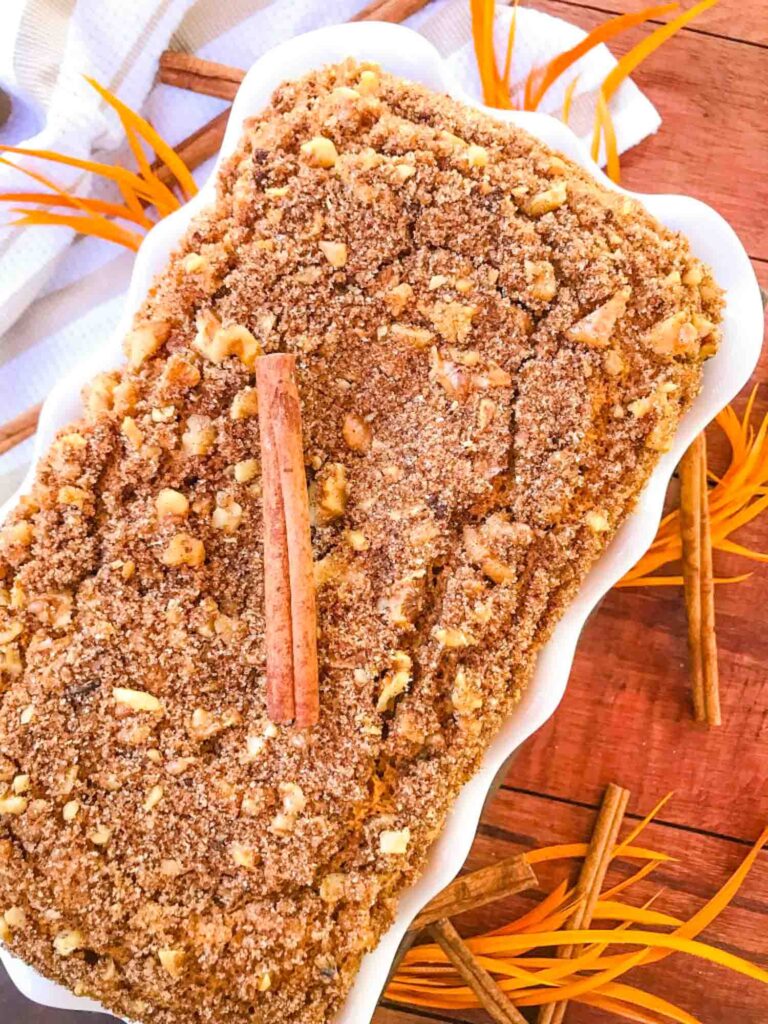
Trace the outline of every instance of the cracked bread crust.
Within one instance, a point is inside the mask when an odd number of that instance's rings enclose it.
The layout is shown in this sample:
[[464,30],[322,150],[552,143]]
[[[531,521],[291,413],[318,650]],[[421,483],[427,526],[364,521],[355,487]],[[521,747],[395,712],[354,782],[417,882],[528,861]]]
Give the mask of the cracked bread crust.
[[[222,171],[215,205],[197,217],[140,311],[126,344],[128,367],[94,380],[85,397],[86,418],[61,434],[40,464],[35,483],[3,528],[0,561],[0,939],[42,973],[134,1020],[165,1024],[318,1024],[330,1021],[352,982],[361,958],[391,921],[399,892],[416,876],[453,800],[531,676],[535,657],[588,569],[627,514],[701,382],[701,361],[716,350],[722,294],[683,238],[664,229],[633,200],[607,190],[527,134],[370,66],[349,61],[281,86]],[[265,713],[259,443],[252,367],[262,350],[297,354],[318,586],[322,722],[309,733],[271,725]]]

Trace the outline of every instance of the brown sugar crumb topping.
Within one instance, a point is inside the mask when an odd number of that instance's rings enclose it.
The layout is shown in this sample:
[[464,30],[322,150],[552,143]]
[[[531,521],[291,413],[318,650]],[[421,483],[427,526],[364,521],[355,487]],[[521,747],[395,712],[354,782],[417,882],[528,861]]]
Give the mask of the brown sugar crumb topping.
[[[393,918],[398,892],[415,878],[452,802],[530,677],[536,656],[589,567],[624,519],[701,382],[701,360],[717,349],[721,292],[683,239],[657,224],[635,201],[600,188],[582,171],[523,132],[369,66],[348,61],[281,86],[221,171],[217,201],[196,219],[146,300],[125,343],[127,367],[94,379],[84,398],[84,420],[60,434],[39,467],[32,493],[18,505],[0,535],[0,939],[39,970],[127,1018],[159,1024],[320,1024],[333,1018],[361,961]],[[296,356],[315,559],[321,719],[310,731],[271,724],[266,710],[258,402],[253,367],[265,351]]]

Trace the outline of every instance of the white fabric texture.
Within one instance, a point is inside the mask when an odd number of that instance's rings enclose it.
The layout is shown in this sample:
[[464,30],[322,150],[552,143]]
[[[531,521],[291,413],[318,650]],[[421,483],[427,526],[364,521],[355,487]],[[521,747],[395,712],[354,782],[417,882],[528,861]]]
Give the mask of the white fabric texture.
[[[17,112],[0,130],[0,143],[16,143],[114,162],[128,159],[119,123],[81,76],[88,73],[146,115],[167,140],[175,144],[226,106],[223,101],[152,83],[161,51],[168,45],[245,69],[276,43],[316,27],[344,22],[363,6],[361,0],[133,0],[17,0],[24,10],[11,25],[16,37],[0,44],[0,85],[14,96]],[[58,378],[110,333],[118,319],[133,260],[132,252],[94,238],[74,238],[67,228],[0,229],[0,424],[43,399]],[[435,0],[406,22],[435,44],[466,90],[479,98],[481,91],[472,43],[468,0]],[[521,83],[529,71],[579,41],[586,33],[567,22],[527,8],[519,8],[512,79]],[[616,61],[602,45],[581,59],[544,97],[539,110],[559,116],[567,83],[578,74],[570,126],[588,142],[591,132],[597,88]],[[624,82],[611,104],[620,152],[659,129],[660,119],[654,107],[631,82]],[[8,496],[19,482],[31,455],[31,440],[0,457],[0,502]],[[80,194],[107,195],[104,186],[81,172],[45,167],[38,161],[30,164],[66,186],[77,182]],[[503,61],[512,10],[498,6],[494,40],[500,66]],[[35,190],[35,185],[0,164],[0,190]],[[17,133],[40,122],[33,137],[25,140]],[[210,173],[210,161],[194,174],[199,183]]]

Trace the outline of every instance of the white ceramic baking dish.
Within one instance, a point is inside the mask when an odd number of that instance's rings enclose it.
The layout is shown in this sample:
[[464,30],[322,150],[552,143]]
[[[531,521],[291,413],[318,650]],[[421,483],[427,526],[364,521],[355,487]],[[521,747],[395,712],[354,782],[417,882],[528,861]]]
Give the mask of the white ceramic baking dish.
[[[374,951],[364,959],[358,978],[334,1024],[362,1024],[370,1019],[402,936],[415,913],[456,875],[469,851],[488,789],[503,762],[554,713],[564,692],[581,626],[602,597],[645,551],[654,537],[671,473],[694,436],[744,387],[757,361],[762,343],[762,310],[758,286],[747,255],[731,227],[711,208],[692,198],[673,195],[637,195],[649,211],[670,228],[686,234],[695,253],[711,266],[727,297],[722,348],[705,367],[703,390],[681,423],[671,451],[662,456],[635,509],[586,580],[539,656],[535,674],[521,701],[488,750],[478,773],[465,785],[418,882],[402,896],[397,919]],[[433,46],[411,30],[390,24],[360,23],[322,29],[293,39],[268,52],[251,68],[237,95],[218,162],[235,149],[245,119],[264,108],[278,83],[349,56],[379,62],[386,70],[452,96],[468,105],[481,106],[461,89]],[[94,374],[121,363],[121,341],[156,272],[160,271],[193,216],[213,200],[216,170],[194,200],[152,229],[138,252],[122,320],[113,336],[55,388],[45,403],[36,440],[35,457],[47,448],[57,430],[81,414],[80,389]],[[557,119],[536,113],[488,111],[494,117],[520,126],[555,149],[564,152],[606,186],[614,187],[591,159],[574,134]],[[77,997],[45,979],[4,950],[0,955],[16,987],[31,1000],[58,1009],[101,1010],[93,1001]],[[2,518],[30,484],[32,469],[17,495],[0,511]]]

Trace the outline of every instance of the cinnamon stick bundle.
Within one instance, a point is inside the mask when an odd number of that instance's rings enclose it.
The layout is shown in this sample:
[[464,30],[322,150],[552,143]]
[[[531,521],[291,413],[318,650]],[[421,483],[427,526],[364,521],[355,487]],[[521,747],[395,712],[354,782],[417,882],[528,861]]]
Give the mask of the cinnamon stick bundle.
[[496,1024],[527,1024],[525,1017],[515,1007],[490,974],[479,964],[450,921],[444,918],[431,925],[430,930],[435,940],[441,947],[464,981],[475,993],[481,1005]]
[[712,725],[721,725],[718,664],[715,625],[713,564],[708,502],[706,437],[703,432],[695,440],[683,457],[680,464],[681,503],[680,518],[683,575],[688,632],[688,645],[694,713],[696,720]]
[[[606,790],[576,887],[576,896],[582,899],[564,927],[568,930],[589,928],[594,910],[599,898],[629,800],[629,791],[611,783]],[[567,1000],[555,1003],[545,1004],[541,1007],[537,1020],[538,1024],[561,1024],[567,1009]],[[571,958],[578,952],[578,947],[570,945],[558,949],[558,955],[563,958]]]
[[264,568],[266,635],[267,705],[270,719],[278,724],[294,721],[299,728],[311,727],[319,721],[319,695],[317,649],[317,623],[308,498],[303,451],[300,401],[295,380],[295,356],[276,353],[261,357],[256,364],[261,449],[264,532]]

